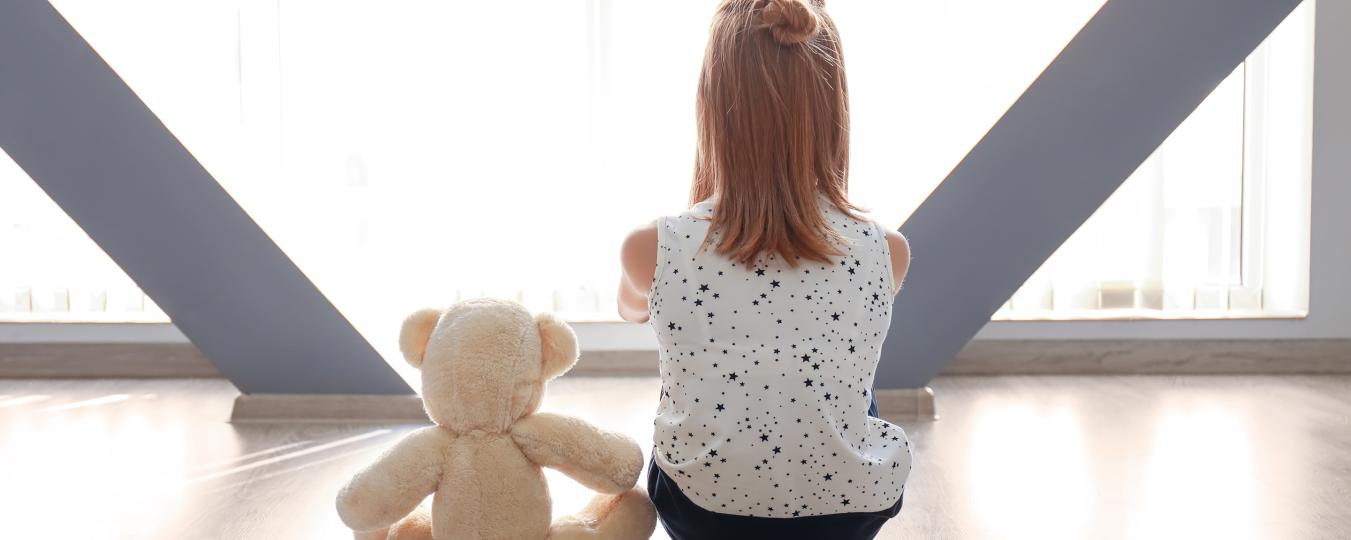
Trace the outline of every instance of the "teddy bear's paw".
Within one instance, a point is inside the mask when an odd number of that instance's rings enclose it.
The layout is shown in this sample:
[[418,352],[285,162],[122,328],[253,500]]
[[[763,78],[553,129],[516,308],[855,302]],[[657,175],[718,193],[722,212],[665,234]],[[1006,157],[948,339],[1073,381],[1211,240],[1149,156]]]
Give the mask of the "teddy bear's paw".
[[570,540],[593,539],[598,538],[596,529],[593,524],[575,516],[565,516],[557,519],[550,527],[549,540]]
[[640,488],[636,487],[618,495],[596,495],[584,509],[576,514],[560,518],[551,526],[549,540],[575,540],[584,539],[607,540],[632,540],[649,538],[654,530],[656,518],[655,510],[645,492]]
[[430,509],[424,504],[418,508],[412,513],[390,527],[373,531],[360,531],[354,532],[354,540],[433,540],[431,516]]
[[387,540],[389,536],[389,529],[387,528],[370,531],[354,531],[354,540]]
[[424,506],[418,509],[391,528],[387,540],[433,540],[431,513]]

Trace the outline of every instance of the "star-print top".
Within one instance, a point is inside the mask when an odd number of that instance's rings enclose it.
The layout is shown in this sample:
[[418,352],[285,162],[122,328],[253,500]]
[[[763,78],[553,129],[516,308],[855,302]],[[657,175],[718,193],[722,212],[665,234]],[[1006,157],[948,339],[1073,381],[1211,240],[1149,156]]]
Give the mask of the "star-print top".
[[878,224],[848,217],[822,197],[822,205],[832,226],[849,242],[831,264],[801,261],[795,269],[775,255],[763,255],[749,268],[699,246],[708,230],[715,202],[702,201],[683,213],[658,219],[658,263],[649,298],[650,321],[659,341],[662,386],[654,433],[654,460],[687,497],[704,509],[724,514],[780,518],[881,510],[892,507],[901,495],[912,464],[908,439],[901,427],[867,415],[875,369],[891,317],[893,282],[889,246]]

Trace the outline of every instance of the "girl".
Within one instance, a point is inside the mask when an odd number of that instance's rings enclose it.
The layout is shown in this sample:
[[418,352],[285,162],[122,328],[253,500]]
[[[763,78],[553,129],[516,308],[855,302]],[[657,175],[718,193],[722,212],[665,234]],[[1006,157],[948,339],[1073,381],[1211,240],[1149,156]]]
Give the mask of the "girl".
[[900,233],[867,220],[847,199],[848,127],[847,90],[838,32],[820,0],[722,0],[714,17],[697,92],[698,146],[690,209],[634,230],[623,244],[619,311],[627,321],[651,322],[659,342],[662,385],[648,479],[648,492],[671,539],[750,538],[870,539],[899,510],[911,463],[908,438],[899,427],[877,418],[871,385],[896,294],[908,268],[909,247]]

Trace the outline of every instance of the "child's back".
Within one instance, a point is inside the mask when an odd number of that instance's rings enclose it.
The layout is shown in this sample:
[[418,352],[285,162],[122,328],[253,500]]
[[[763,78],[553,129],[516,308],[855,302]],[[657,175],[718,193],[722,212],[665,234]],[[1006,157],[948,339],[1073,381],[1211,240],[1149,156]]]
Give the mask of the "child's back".
[[804,538],[869,539],[899,510],[911,464],[908,440],[900,428],[874,417],[873,378],[891,316],[892,299],[905,273],[910,251],[903,237],[864,218],[847,198],[849,130],[848,97],[838,33],[820,0],[722,0],[714,17],[696,98],[698,141],[690,210],[637,229],[625,240],[619,314],[634,322],[651,322],[659,340],[662,388],[647,488],[665,528],[674,540],[721,538]]
[[658,265],[649,297],[650,320],[660,343],[661,399],[655,426],[655,461],[689,498],[708,510],[749,516],[792,517],[881,510],[893,506],[900,497],[910,466],[909,442],[901,428],[868,415],[873,378],[892,309],[892,265],[884,228],[844,215],[822,199],[822,206],[832,227],[847,241],[836,263],[802,262],[795,269],[771,253],[747,268],[699,246],[708,230],[714,202],[701,202],[683,214],[658,219]]

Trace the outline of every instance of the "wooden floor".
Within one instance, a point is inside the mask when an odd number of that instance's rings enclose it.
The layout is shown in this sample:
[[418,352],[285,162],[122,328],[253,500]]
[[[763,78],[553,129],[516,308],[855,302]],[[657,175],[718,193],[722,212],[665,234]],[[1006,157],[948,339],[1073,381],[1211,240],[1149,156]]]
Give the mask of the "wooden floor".
[[[904,423],[917,453],[902,513],[884,529],[884,538],[1185,539],[1284,539],[1351,538],[1351,376],[1184,376],[1044,377],[945,377],[934,382],[941,420]],[[232,425],[225,422],[235,390],[222,380],[81,381],[0,381],[0,538],[327,539],[349,538],[332,509],[335,490],[349,475],[413,426],[290,424]],[[579,415],[647,442],[658,383],[650,378],[608,379],[565,378],[554,383],[544,408]],[[574,511],[588,495],[579,486],[551,471],[556,514]]]

